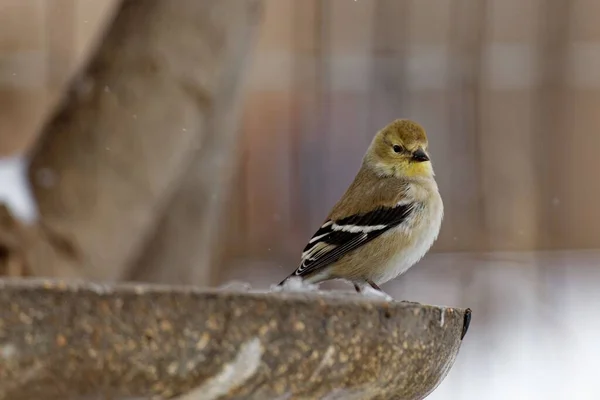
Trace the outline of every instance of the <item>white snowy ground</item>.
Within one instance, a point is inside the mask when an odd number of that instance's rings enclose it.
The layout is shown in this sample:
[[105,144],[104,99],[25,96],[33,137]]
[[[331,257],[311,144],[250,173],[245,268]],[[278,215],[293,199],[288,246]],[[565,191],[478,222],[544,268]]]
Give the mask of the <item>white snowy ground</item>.
[[34,220],[37,214],[36,208],[29,191],[26,178],[26,160],[22,157],[13,157],[9,158],[0,158],[0,202],[7,204],[16,216],[26,221],[30,221]]

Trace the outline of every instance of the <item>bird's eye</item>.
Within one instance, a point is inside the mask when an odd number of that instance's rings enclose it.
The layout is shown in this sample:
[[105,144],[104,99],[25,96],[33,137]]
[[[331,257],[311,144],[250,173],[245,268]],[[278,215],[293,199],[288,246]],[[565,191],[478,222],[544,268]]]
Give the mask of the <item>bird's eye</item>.
[[398,145],[394,145],[393,148],[394,152],[399,153],[401,153],[403,150],[402,146]]

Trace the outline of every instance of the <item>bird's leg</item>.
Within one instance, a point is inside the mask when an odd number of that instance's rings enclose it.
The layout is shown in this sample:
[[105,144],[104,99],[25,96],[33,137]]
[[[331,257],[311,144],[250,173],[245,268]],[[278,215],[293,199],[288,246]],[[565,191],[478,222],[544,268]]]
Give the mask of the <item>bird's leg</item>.
[[353,283],[356,292],[360,293],[364,290],[361,289],[364,288],[367,284],[377,291],[383,292],[380,287],[371,280],[368,279],[364,281],[365,282],[360,284],[356,283]]
[[[371,280],[366,280],[359,283],[354,283],[354,286],[358,293],[370,297],[380,297],[388,301],[393,301],[392,297],[380,289],[378,285],[377,285]],[[371,292],[371,288],[375,290]]]
[[366,281],[373,289],[383,292],[377,284],[376,284],[371,280],[366,280]]

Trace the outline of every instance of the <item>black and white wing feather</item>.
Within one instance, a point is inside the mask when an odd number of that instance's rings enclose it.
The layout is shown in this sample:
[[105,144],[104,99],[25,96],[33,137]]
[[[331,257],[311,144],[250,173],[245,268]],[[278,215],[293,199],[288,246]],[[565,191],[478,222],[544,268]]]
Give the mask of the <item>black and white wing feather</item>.
[[396,227],[406,220],[413,211],[414,203],[402,204],[393,207],[384,207],[364,214],[350,216],[335,221],[327,220],[312,237],[304,249],[302,255],[302,260],[300,265],[293,275],[302,277],[312,273],[335,262],[345,255],[369,242],[389,230]]

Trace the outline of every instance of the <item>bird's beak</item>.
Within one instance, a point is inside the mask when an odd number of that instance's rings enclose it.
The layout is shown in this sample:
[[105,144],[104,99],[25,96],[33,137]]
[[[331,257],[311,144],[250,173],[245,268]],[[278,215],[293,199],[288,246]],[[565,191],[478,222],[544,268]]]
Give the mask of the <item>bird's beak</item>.
[[414,161],[418,162],[422,162],[429,161],[430,159],[426,152],[421,148],[419,148],[414,152],[412,157]]

